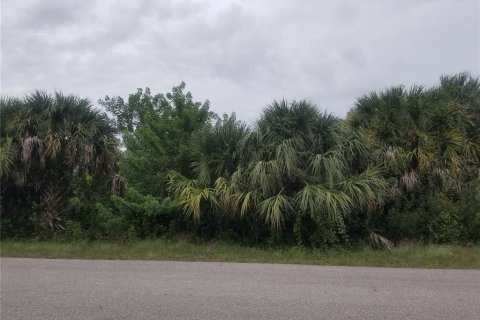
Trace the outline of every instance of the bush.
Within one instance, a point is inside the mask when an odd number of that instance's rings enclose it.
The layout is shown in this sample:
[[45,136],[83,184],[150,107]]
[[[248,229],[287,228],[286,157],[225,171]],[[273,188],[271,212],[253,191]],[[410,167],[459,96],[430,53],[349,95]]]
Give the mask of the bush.
[[144,196],[131,187],[124,197],[112,196],[109,202],[95,204],[94,215],[94,221],[91,225],[90,233],[94,235],[93,238],[99,238],[125,240],[130,240],[134,238],[143,238],[155,236],[168,236],[171,227],[176,225],[175,221],[180,216],[176,205],[171,199],[167,198],[160,199],[149,195]]
[[443,193],[437,193],[427,198],[426,209],[428,213],[429,219],[427,226],[429,234],[429,241],[436,243],[451,243],[459,241],[462,234],[462,227],[459,221],[459,211],[455,203]]
[[464,230],[464,226],[461,222],[461,217],[459,209],[460,203],[454,201],[444,193],[438,192],[431,195],[422,195],[417,198],[404,200],[396,205],[387,212],[386,218],[388,233],[396,240],[402,240],[406,239],[415,240],[422,240],[427,242],[440,243],[454,243],[462,240]]
[[298,245],[316,248],[326,248],[348,243],[348,237],[345,223],[341,217],[333,221],[328,221],[327,219],[323,218],[312,219],[309,215],[299,215],[296,220],[294,226],[294,232]]
[[126,220],[119,214],[112,209],[105,206],[102,204],[98,203],[95,205],[95,209],[97,216],[97,225],[100,231],[102,238],[113,239],[120,239],[124,233],[128,230],[129,226]]
[[15,229],[10,219],[1,215],[0,216],[0,236],[2,239],[5,238],[13,237],[15,234]]
[[80,240],[84,239],[85,235],[84,231],[80,222],[78,221],[76,221],[70,220],[66,222],[65,231],[65,235],[66,239],[71,240]]
[[388,233],[392,235],[392,239],[398,240],[402,239],[421,240],[427,236],[426,231],[426,215],[423,209],[412,210],[410,211],[406,211],[396,208],[392,208],[394,209],[389,210],[386,217],[388,225]]
[[461,205],[459,205],[460,216],[460,220],[463,227],[462,241],[467,242],[480,243],[480,179],[476,179],[478,180],[472,182],[471,186],[467,189],[463,191],[459,200]]
[[448,209],[440,211],[430,222],[428,225],[428,229],[430,233],[430,241],[437,243],[452,243],[456,242],[460,239],[461,233],[461,226],[458,220],[458,212],[453,208],[448,208]]

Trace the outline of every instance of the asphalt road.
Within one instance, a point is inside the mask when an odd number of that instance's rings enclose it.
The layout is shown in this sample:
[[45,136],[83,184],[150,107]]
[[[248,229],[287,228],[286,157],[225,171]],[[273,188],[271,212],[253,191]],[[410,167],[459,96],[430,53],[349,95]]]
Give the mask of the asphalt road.
[[81,260],[58,260],[1,258],[1,319],[71,319],[318,319],[480,319],[480,271],[337,267],[289,265],[214,263]]

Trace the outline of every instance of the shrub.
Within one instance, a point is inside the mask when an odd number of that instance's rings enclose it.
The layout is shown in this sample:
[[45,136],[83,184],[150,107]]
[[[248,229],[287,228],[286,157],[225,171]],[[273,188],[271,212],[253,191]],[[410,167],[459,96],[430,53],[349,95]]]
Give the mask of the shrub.
[[68,220],[66,223],[65,230],[65,235],[66,239],[71,240],[81,240],[85,238],[85,234],[81,224],[79,221]]
[[425,213],[423,209],[405,210],[406,211],[396,208],[392,208],[394,209],[389,210],[386,217],[388,225],[388,233],[392,235],[392,238],[396,240],[405,239],[414,239],[418,240],[422,239],[426,237],[426,217]]
[[180,216],[176,205],[171,199],[167,198],[160,199],[149,195],[144,196],[131,187],[124,197],[114,196],[107,203],[97,203],[95,206],[94,222],[91,227],[95,238],[101,238],[125,240],[130,240],[134,238],[142,238],[154,236],[168,236],[170,227],[176,225],[175,221]]
[[460,239],[462,232],[462,227],[459,220],[459,211],[455,203],[443,193],[437,193],[428,197],[426,203],[426,209],[428,213],[429,219],[427,226],[429,234],[429,240],[436,243],[447,243],[456,242]]
[[395,240],[409,239],[412,240],[422,240],[427,242],[442,243],[452,243],[460,241],[462,238],[464,227],[461,222],[461,218],[458,201],[454,201],[444,193],[440,192],[427,195],[420,195],[416,198],[406,199],[392,207],[387,213],[386,218],[388,233],[392,235]]
[[298,245],[302,245],[315,248],[326,248],[348,243],[348,237],[345,224],[342,218],[340,218],[330,221],[327,219],[320,219],[322,218],[313,219],[308,215],[299,215],[296,220],[293,228],[296,239]]

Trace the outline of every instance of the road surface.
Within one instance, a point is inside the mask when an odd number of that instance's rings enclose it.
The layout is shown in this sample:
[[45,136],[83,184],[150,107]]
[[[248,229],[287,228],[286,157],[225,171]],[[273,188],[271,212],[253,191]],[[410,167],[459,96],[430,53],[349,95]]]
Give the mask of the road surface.
[[295,265],[176,262],[25,259],[1,258],[1,319],[71,319],[285,319],[480,319],[480,270],[440,270],[307,266]]

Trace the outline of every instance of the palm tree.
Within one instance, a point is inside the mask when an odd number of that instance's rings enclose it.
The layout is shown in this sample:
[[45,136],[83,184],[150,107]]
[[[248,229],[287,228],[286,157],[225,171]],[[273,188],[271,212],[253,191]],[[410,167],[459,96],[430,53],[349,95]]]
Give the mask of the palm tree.
[[[237,146],[228,150],[228,157],[218,156],[223,150],[224,142],[216,143],[218,152],[199,153],[195,163],[199,179],[190,180],[175,174],[170,178],[170,188],[174,196],[183,207],[185,212],[198,221],[205,210],[210,209],[224,216],[235,216],[250,219],[258,216],[274,230],[290,233],[295,231],[284,229],[302,216],[308,216],[312,219],[311,223],[327,221],[342,225],[346,216],[361,210],[369,210],[381,203],[383,195],[380,191],[385,185],[378,169],[369,167],[364,160],[368,152],[359,134],[351,133],[343,129],[341,121],[329,114],[320,112],[314,105],[307,101],[281,102],[274,101],[263,113],[254,130],[244,134],[243,138],[238,140]],[[235,170],[225,171],[220,169],[223,165],[216,166],[217,169],[211,169],[208,165],[222,163],[224,159],[234,155],[237,162]],[[220,130],[219,141],[229,140],[229,135]]]
[[192,138],[191,146],[192,154],[192,167],[198,179],[210,186],[218,177],[222,177],[226,178],[231,176],[238,166],[241,155],[237,148],[239,142],[248,134],[249,130],[246,124],[236,120],[235,113],[230,116],[224,115],[223,119],[218,119],[215,125],[211,126],[207,126],[195,134]]
[[72,177],[87,175],[94,177],[101,177],[107,181],[113,177],[118,156],[118,143],[115,131],[106,115],[94,110],[88,100],[56,93],[52,95],[38,91],[22,99],[10,98],[2,98],[0,108],[2,116],[1,149],[0,153],[2,189],[2,205],[5,212],[15,212],[16,203],[21,199],[23,207],[37,204],[41,207],[45,205],[49,214],[44,215],[46,224],[54,228],[60,228],[60,216],[64,211]]

